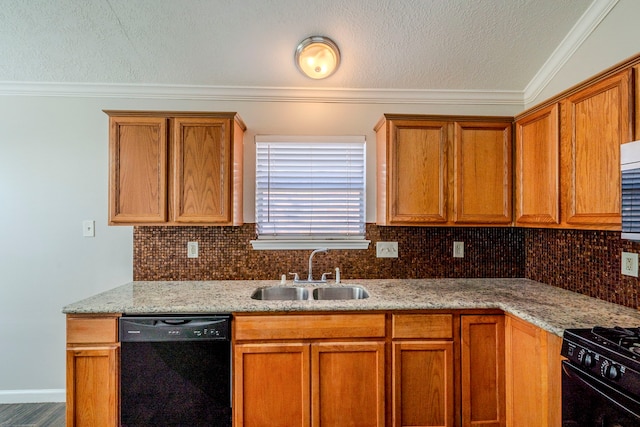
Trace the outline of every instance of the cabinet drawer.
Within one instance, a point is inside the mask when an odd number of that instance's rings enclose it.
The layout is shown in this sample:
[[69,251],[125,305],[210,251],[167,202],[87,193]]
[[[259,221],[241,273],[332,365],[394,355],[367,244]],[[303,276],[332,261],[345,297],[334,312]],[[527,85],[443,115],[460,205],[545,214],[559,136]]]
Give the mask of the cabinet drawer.
[[67,343],[70,344],[110,343],[114,343],[118,341],[117,317],[67,317]]
[[255,316],[241,316],[235,317],[233,327],[235,340],[293,339],[340,338],[368,338],[385,336],[385,314],[368,314],[330,315],[314,314],[312,315],[277,315]]
[[453,338],[453,314],[394,314],[392,317],[392,338],[435,338],[439,339],[448,338]]

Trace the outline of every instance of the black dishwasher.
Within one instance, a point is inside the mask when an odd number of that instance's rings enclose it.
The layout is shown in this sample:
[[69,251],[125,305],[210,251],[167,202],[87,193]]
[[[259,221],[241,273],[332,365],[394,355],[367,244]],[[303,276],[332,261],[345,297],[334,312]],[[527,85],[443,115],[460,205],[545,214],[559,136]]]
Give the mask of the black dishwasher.
[[119,321],[119,334],[121,345],[120,404],[122,427],[231,427],[231,371],[230,316],[225,315],[205,316],[122,316]]

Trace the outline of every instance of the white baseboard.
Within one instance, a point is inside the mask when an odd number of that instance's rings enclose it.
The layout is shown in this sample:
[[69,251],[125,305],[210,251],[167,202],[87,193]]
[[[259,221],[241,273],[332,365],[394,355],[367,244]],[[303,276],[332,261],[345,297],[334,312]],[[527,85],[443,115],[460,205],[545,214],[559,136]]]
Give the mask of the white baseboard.
[[39,389],[37,390],[0,390],[0,404],[27,403],[61,402],[66,402],[66,393],[65,389]]

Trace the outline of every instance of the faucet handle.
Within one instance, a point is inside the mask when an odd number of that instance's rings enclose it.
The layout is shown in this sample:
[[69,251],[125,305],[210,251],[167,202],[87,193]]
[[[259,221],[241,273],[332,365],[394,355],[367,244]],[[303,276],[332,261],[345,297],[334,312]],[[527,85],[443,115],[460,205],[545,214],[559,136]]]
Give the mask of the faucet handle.
[[293,277],[294,283],[299,281],[299,277],[298,273],[294,273],[290,272],[287,274],[295,276],[294,277],[294,279]]
[[327,280],[327,276],[334,274],[330,272],[326,272],[322,274],[321,279],[322,282],[326,282]]

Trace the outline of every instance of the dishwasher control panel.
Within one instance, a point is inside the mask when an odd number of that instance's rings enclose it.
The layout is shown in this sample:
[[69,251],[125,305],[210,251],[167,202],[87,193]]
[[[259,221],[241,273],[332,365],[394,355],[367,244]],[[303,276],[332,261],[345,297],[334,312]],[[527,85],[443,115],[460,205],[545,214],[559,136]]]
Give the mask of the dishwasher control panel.
[[173,341],[230,340],[230,328],[231,320],[229,315],[217,315],[215,316],[128,316],[119,318],[119,338],[121,342],[154,342]]

